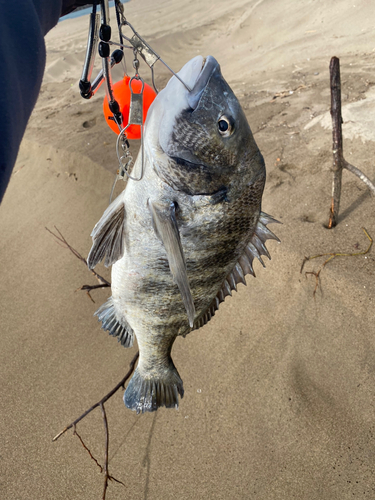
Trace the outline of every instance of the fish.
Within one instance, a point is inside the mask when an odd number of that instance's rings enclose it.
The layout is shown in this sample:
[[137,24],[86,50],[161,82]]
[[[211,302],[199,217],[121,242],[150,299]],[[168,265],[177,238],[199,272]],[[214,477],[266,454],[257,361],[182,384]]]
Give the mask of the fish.
[[[246,275],[254,275],[253,261],[256,257],[264,267],[262,256],[271,257],[265,245],[267,239],[280,240],[266,225],[277,221],[260,210],[266,175],[265,164],[240,103],[222,75],[220,65],[213,56],[197,56],[184,65],[178,74],[180,80],[173,76],[164,89],[160,91],[149,109],[145,125],[143,146],[144,150],[143,173],[141,180],[128,180],[124,190],[108,207],[91,234],[93,242],[87,261],[91,270],[103,259],[106,267],[112,266],[111,296],[95,313],[105,330],[127,348],[132,346],[136,336],[139,350],[138,365],[124,393],[125,407],[140,413],[156,411],[159,407],[177,408],[184,393],[183,382],[173,362],[171,354],[173,343],[178,336],[184,336],[206,325],[215,314],[222,302],[236,290],[239,283],[246,285]],[[142,155],[140,151],[133,172],[142,167]]]

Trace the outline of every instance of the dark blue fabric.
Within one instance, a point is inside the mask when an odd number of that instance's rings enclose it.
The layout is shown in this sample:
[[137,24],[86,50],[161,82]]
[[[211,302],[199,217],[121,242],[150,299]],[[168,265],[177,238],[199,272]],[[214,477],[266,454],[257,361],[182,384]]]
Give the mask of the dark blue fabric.
[[18,153],[19,146],[29,118],[36,102],[42,81],[46,57],[44,37],[51,28],[57,24],[62,8],[62,0],[0,0],[0,202],[4,194]]

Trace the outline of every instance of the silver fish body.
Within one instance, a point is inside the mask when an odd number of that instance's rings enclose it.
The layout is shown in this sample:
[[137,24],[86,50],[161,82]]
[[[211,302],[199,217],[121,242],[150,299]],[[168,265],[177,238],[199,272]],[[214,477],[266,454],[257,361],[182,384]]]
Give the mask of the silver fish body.
[[[223,301],[240,282],[246,284],[245,275],[254,274],[252,263],[255,256],[263,263],[260,255],[269,255],[264,243],[269,238],[278,238],[265,226],[274,219],[261,212],[261,201],[265,180],[265,166],[244,114],[234,94],[222,76],[217,62],[211,55],[205,60],[199,55],[180,70],[179,76],[193,89],[190,93],[174,76],[150,108],[145,127],[145,157],[144,174],[141,181],[129,180],[124,191],[108,208],[92,232],[93,246],[87,259],[90,269],[105,257],[105,265],[112,265],[112,296],[96,313],[104,328],[126,347],[130,347],[136,334],[140,354],[138,366],[125,392],[124,399],[126,406],[138,412],[153,411],[161,406],[178,407],[178,394],[183,397],[183,384],[171,358],[172,344],[178,335],[185,335],[207,323]],[[139,171],[141,159],[139,155],[133,171]]]

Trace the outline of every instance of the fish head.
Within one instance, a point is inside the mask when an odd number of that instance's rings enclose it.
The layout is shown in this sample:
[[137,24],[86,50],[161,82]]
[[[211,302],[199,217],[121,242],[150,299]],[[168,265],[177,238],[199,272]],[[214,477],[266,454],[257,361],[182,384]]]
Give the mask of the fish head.
[[146,122],[146,142],[152,145],[155,160],[154,167],[161,178],[175,189],[192,195],[201,194],[210,195],[230,187],[232,183],[243,181],[246,176],[253,179],[260,177],[265,178],[265,171],[263,159],[255,142],[245,115],[236,96],[221,74],[220,65],[214,57],[197,56],[187,63],[178,74],[182,82],[176,76],[172,77],[165,88],[158,95],[149,111],[149,115]]

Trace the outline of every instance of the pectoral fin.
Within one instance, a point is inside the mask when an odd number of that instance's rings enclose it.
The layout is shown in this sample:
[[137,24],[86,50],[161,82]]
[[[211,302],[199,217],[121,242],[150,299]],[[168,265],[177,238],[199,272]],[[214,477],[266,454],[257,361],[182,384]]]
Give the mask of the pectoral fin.
[[124,233],[125,209],[123,201],[123,193],[111,203],[104,213],[101,219],[95,226],[91,234],[93,240],[93,244],[87,259],[89,269],[93,269],[105,256],[105,266],[108,267],[114,263],[122,257],[124,253]]
[[193,327],[195,312],[195,308],[190,289],[187,273],[185,260],[181,243],[179,231],[175,215],[175,207],[173,203],[168,207],[162,206],[156,203],[149,201],[149,206],[152,216],[155,232],[164,245],[166,251],[170,269],[175,282],[179,288],[187,313],[190,326]]

